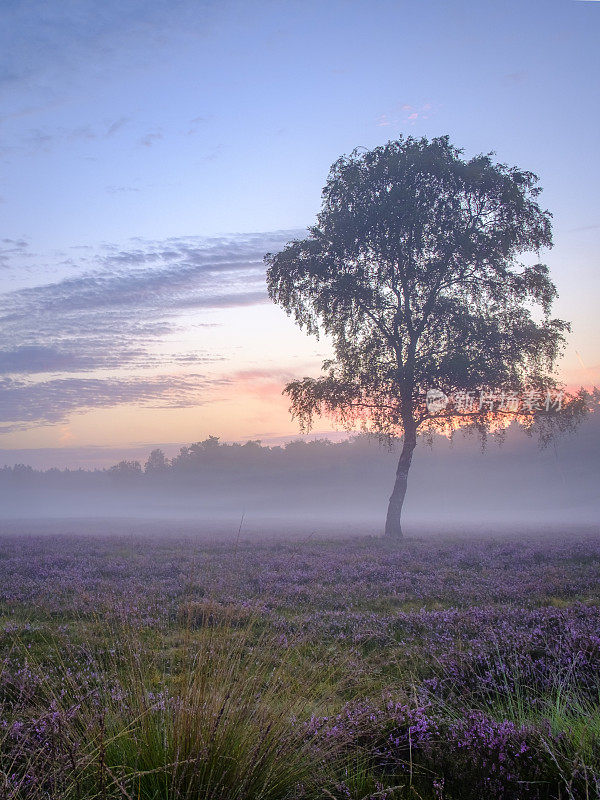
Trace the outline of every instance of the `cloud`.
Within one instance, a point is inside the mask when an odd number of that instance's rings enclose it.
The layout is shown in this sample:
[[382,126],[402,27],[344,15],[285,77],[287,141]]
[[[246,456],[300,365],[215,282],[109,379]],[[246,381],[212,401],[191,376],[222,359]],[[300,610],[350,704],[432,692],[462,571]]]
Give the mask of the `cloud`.
[[[49,152],[59,145],[64,143],[71,145],[80,142],[94,142],[108,139],[116,135],[128,122],[128,118],[122,117],[113,121],[94,127],[90,125],[82,125],[70,128],[61,127],[55,128],[39,128],[31,129],[18,139],[13,144],[5,145],[2,150],[7,153],[18,152],[29,154],[40,152]],[[152,133],[144,137],[142,141],[148,138],[152,144],[153,137],[162,138],[162,134]]]
[[503,75],[505,81],[512,83],[521,83],[526,80],[527,76],[527,72],[524,70],[521,70],[510,73]]
[[26,373],[31,374],[49,372],[64,372],[82,369],[90,369],[101,366],[114,366],[114,360],[109,359],[103,364],[101,359],[79,353],[61,352],[54,347],[50,347],[39,345],[25,345],[8,350],[0,350],[0,375],[9,374],[19,374]]
[[[169,330],[174,316],[189,308],[224,308],[263,302],[266,296],[263,261],[264,252],[279,249],[299,231],[284,231],[271,233],[205,239],[198,237],[172,238],[157,242],[134,240],[134,244],[129,250],[107,245],[92,261],[95,267],[59,281],[21,289],[0,295],[0,346],[41,344],[49,346],[71,336],[97,336],[102,345],[112,335],[127,334],[130,342],[159,337]],[[6,250],[7,255],[15,250],[21,251],[27,243],[19,242]],[[90,264],[90,256],[86,254],[86,263]]]
[[282,397],[283,386],[295,377],[294,372],[284,367],[269,367],[265,368],[242,369],[228,375],[232,385],[236,387],[236,393],[243,392],[245,397],[252,395],[269,405],[266,414],[270,415],[274,404],[288,408],[290,399]]
[[123,186],[114,185],[106,187],[106,192],[110,194],[121,194],[134,192],[138,192],[141,190],[137,187],[129,186]]
[[279,384],[293,379],[294,373],[282,367],[275,367],[271,368],[257,368],[240,370],[234,373],[230,376],[232,380],[236,381],[250,382],[271,381],[275,381]]
[[432,105],[429,103],[423,103],[420,107],[414,108],[411,106],[403,105],[403,110],[411,112],[406,116],[406,121],[413,122],[418,119],[422,119],[424,120],[428,119],[432,110]]
[[193,297],[182,301],[181,308],[233,308],[261,304],[269,301],[268,295],[265,289],[256,291],[238,292],[234,294],[230,294],[216,295],[208,297]]
[[99,347],[96,341],[88,353],[82,352],[82,348],[65,347],[61,350],[56,348],[39,345],[28,345],[17,347],[11,350],[0,350],[0,375],[31,375],[43,373],[63,373],[88,372],[100,369],[107,370],[118,370],[128,365],[146,369],[164,366],[165,362],[176,364],[205,363],[217,361],[219,357],[196,351],[189,353],[174,353],[168,356],[150,354],[142,347],[135,348],[117,347],[113,350],[107,341],[105,347]]
[[150,132],[146,134],[138,140],[139,144],[146,147],[151,147],[157,142],[163,139],[163,134],[159,131],[154,132]]
[[407,123],[413,126],[417,120],[427,120],[435,111],[431,103],[427,102],[419,106],[415,106],[405,103],[396,105],[391,112],[382,114],[377,117],[376,124],[379,127],[392,127],[400,128]]
[[22,239],[15,239],[5,238],[0,240],[0,268],[9,267],[16,258],[27,254],[28,242]]
[[226,379],[209,380],[198,374],[184,375],[161,375],[149,377],[100,379],[96,378],[64,378],[34,383],[10,378],[0,379],[0,392],[3,401],[0,407],[0,434],[33,426],[32,425],[64,423],[72,413],[93,409],[133,403],[158,408],[176,408],[201,405],[204,401],[203,393],[212,388],[227,383]]
[[[190,313],[207,309],[232,309],[267,302],[263,258],[267,251],[276,251],[301,231],[282,231],[212,238],[180,237],[159,241],[133,240],[128,248],[106,245],[98,251],[76,250],[84,266],[76,275],[53,282],[6,292],[0,296],[0,377],[2,421],[22,424],[28,420],[62,420],[68,412],[89,406],[92,389],[97,390],[100,406],[142,399],[159,391],[166,396],[165,384],[145,380],[124,380],[119,373],[126,369],[164,370],[169,365],[187,366],[219,360],[221,354],[197,351],[169,353],[164,344],[166,338],[182,326],[184,314],[188,326]],[[19,255],[27,246],[23,240],[4,240],[6,258]],[[187,403],[188,393],[185,383],[176,382],[169,403],[178,395]],[[33,383],[30,376],[53,375],[52,379]],[[91,377],[74,377],[78,373],[89,373]]]
[[204,116],[198,116],[190,120],[189,127],[187,131],[187,135],[193,135],[197,133],[201,128],[209,122],[209,118]]
[[105,135],[106,138],[110,138],[112,136],[126,125],[130,120],[126,117],[121,117],[108,125]]

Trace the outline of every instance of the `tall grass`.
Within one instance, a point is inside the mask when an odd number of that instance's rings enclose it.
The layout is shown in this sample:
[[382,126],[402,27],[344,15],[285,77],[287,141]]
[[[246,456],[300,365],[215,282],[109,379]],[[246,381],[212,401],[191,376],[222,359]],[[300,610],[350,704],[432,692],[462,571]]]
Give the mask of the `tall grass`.
[[[1,769],[4,776],[3,797],[20,800],[52,797],[56,800],[131,798],[138,800],[264,800],[321,796],[321,788],[333,784],[334,742],[315,742],[306,732],[306,722],[312,714],[325,711],[328,699],[323,693],[323,680],[310,682],[305,675],[296,675],[292,645],[280,643],[251,623],[242,628],[229,626],[226,620],[197,631],[188,631],[169,654],[142,643],[136,633],[125,628],[107,635],[105,652],[96,653],[84,669],[86,681],[74,666],[73,653],[63,654],[57,645],[47,645],[55,664],[50,674],[42,663],[29,668],[38,672],[37,692],[27,708],[17,703],[7,698],[3,708],[4,726]],[[14,721],[23,720],[26,709],[28,722],[15,737]]]

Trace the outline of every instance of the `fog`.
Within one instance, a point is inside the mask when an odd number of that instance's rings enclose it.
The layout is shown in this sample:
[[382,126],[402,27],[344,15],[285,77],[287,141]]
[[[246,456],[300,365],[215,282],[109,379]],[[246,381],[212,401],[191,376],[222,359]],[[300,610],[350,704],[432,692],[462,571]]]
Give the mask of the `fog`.
[[[366,436],[358,436],[337,444],[326,441],[294,442],[282,447],[264,447],[255,441],[242,445],[221,445],[213,439],[183,449],[171,462],[163,463],[159,454],[146,466],[127,461],[107,470],[35,470],[24,465],[0,469],[1,531],[29,529],[55,531],[59,519],[65,532],[105,532],[109,530],[200,532],[219,538],[264,534],[324,535],[381,532],[398,456],[397,448],[390,450]],[[545,449],[516,426],[509,428],[502,447],[491,436],[483,453],[479,439],[457,434],[453,441],[437,435],[431,446],[421,440],[415,453],[405,507],[405,525],[407,534],[447,530],[555,529],[567,526],[596,527],[600,518],[600,414],[591,414],[573,435],[559,437]]]

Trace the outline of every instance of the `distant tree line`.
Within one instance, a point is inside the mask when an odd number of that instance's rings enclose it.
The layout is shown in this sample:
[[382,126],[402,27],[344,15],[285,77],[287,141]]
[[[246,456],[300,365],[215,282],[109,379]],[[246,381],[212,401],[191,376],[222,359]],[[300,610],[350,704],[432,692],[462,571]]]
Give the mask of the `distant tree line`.
[[215,435],[183,447],[175,457],[169,459],[161,448],[153,449],[145,462],[123,459],[109,468],[99,469],[57,469],[39,470],[24,464],[0,467],[0,486],[15,485],[41,485],[70,488],[99,485],[126,486],[151,484],[166,480],[188,484],[188,479],[225,473],[239,476],[257,473],[273,476],[298,472],[310,473],[316,470],[341,468],[346,471],[353,466],[360,468],[365,460],[380,458],[379,448],[373,445],[373,437],[359,434],[337,443],[327,439],[297,440],[274,446],[263,445],[259,440],[249,440],[244,443],[224,443]]

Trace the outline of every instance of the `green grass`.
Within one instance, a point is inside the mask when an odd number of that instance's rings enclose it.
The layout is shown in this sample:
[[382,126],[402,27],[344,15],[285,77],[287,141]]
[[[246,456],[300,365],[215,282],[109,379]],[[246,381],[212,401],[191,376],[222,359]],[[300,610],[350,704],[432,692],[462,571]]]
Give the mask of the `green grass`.
[[[190,614],[182,612],[177,623],[166,629],[110,627],[100,619],[71,621],[66,626],[44,620],[5,636],[5,658],[25,665],[35,677],[33,692],[25,699],[9,692],[0,699],[4,726],[0,735],[0,784],[2,800],[111,800],[124,797],[145,800],[279,800],[290,798],[388,798],[433,798],[431,783],[443,770],[430,761],[416,760],[408,769],[381,773],[366,750],[315,741],[305,734],[304,723],[313,715],[333,715],[353,697],[379,697],[385,690],[410,700],[412,684],[421,680],[399,649],[380,655],[331,643],[281,642],[264,620],[226,608],[218,611],[207,606]],[[564,799],[600,797],[600,700],[582,695],[568,674],[557,676],[552,690],[542,693],[522,680],[513,666],[507,665],[504,690],[482,695],[470,708],[478,708],[497,721],[508,720],[535,732],[537,749],[545,763],[548,782],[561,783]],[[29,744],[20,752],[3,744],[11,721],[45,719],[51,710],[62,721],[39,752]],[[466,711],[463,697],[434,701],[441,717],[459,720]],[[15,786],[9,780],[14,773],[44,776],[38,786]],[[370,659],[372,670],[351,671],[356,659]],[[460,800],[446,788],[442,798]]]
[[[135,797],[140,800],[205,799],[224,800],[274,800],[294,796],[318,797],[323,787],[334,785],[335,746],[317,751],[313,741],[305,734],[304,723],[313,714],[326,713],[331,707],[327,680],[321,675],[298,674],[293,665],[294,649],[278,646],[271,635],[258,635],[252,624],[242,629],[221,624],[197,631],[183,631],[183,641],[165,653],[159,647],[153,651],[132,631],[124,629],[105,634],[104,647],[94,655],[92,672],[97,671],[99,680],[82,695],[81,676],[74,667],[74,651],[64,651],[61,641],[45,641],[44,658],[37,663],[27,642],[22,642],[31,669],[41,676],[41,685],[29,711],[32,718],[40,717],[51,707],[59,717],[70,720],[70,726],[56,731],[54,765],[50,765],[48,750],[26,753],[18,768],[39,773],[47,770],[45,791],[53,791],[58,799]],[[28,789],[14,795],[15,800],[35,797]],[[7,776],[16,765],[2,763],[2,770]]]

